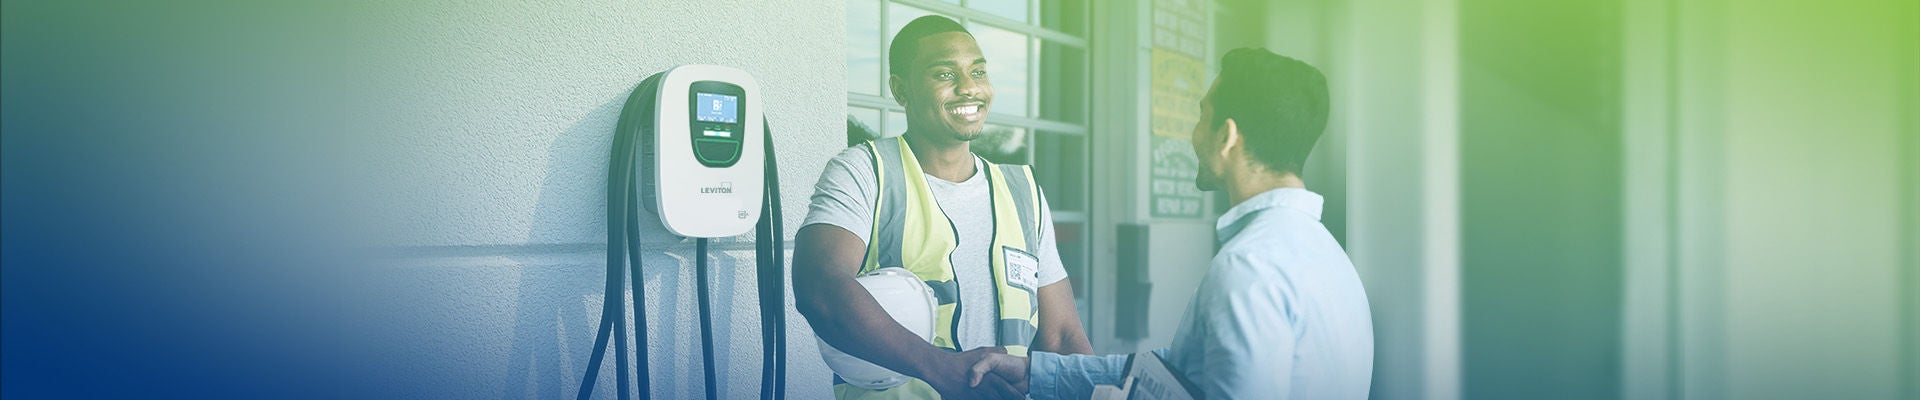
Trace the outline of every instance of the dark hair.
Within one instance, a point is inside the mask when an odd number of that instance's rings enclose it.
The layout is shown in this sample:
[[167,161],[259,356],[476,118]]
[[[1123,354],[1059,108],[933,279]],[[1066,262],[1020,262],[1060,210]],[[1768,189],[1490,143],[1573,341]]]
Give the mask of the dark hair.
[[1301,61],[1276,54],[1263,48],[1240,48],[1228,52],[1223,58],[1218,83],[1208,99],[1213,109],[1211,129],[1219,129],[1229,117],[1234,120],[1252,157],[1276,172],[1301,173],[1305,160],[1324,130],[1329,115],[1329,97],[1326,79],[1319,70]]
[[916,58],[919,52],[919,40],[932,35],[949,32],[960,32],[972,35],[961,24],[947,17],[936,15],[929,15],[915,19],[904,26],[894,37],[889,47],[889,73],[895,75],[903,75],[907,68],[911,67],[910,63]]

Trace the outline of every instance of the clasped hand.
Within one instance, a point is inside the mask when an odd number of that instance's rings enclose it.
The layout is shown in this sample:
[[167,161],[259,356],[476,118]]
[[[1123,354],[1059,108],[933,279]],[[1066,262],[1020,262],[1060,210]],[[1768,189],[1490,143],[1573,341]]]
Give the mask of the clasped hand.
[[928,371],[923,379],[946,399],[1025,399],[1028,388],[1028,363],[1026,358],[1009,355],[1001,347],[983,347],[959,353],[954,353]]

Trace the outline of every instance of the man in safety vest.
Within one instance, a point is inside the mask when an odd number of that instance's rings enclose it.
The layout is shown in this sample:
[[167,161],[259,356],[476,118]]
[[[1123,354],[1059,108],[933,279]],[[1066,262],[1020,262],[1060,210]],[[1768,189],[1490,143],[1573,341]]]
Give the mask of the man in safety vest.
[[[837,398],[1011,398],[1023,395],[1026,383],[991,379],[976,388],[969,384],[968,368],[988,354],[1026,355],[1030,349],[1073,355],[1092,352],[1077,314],[1071,288],[1059,257],[1046,201],[1028,166],[989,163],[970,152],[969,142],[980,137],[993,97],[985,60],[973,35],[952,19],[928,15],[903,26],[890,45],[889,89],[906,114],[908,126],[905,135],[856,144],[829,161],[818,183],[794,253],[793,278],[797,307],[822,340],[843,352],[913,378],[895,386],[878,389],[855,386],[836,376],[833,389]],[[931,287],[938,303],[931,343],[898,324],[854,277],[887,266],[904,268]]]

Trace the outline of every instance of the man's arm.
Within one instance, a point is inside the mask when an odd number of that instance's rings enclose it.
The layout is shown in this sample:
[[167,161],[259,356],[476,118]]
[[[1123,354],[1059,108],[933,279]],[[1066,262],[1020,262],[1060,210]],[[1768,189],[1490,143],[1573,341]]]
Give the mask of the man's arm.
[[961,353],[951,353],[932,345],[894,321],[863,286],[854,280],[863,260],[865,246],[857,236],[840,227],[827,224],[812,224],[802,228],[796,236],[793,266],[793,278],[796,307],[822,340],[848,354],[927,382],[948,399],[977,395],[991,395],[998,398],[1017,398],[1023,391],[1002,380],[992,380],[982,387],[988,391],[970,391],[967,372],[973,363],[998,348],[987,348]]
[[969,375],[975,385],[994,378],[1025,384],[1029,398],[1037,400],[1058,399],[1085,399],[1091,396],[1095,385],[1119,385],[1124,376],[1129,355],[1064,355],[1041,351],[1034,351],[1026,358],[1002,354],[990,354],[973,365]]
[[[1192,309],[1204,323],[1205,329],[1196,329],[1191,337],[1173,337],[1175,343],[1190,343],[1197,341],[1206,361],[1202,371],[1182,371],[1207,398],[1288,398],[1297,338],[1288,307],[1288,293],[1284,286],[1246,272],[1257,269],[1248,266],[1249,261],[1241,257],[1216,256],[1215,263],[1196,294],[1195,300],[1200,306]],[[1194,347],[1175,345],[1182,350]]]
[[1041,287],[1039,291],[1039,328],[1032,349],[1061,354],[1092,354],[1090,343],[1080,322],[1071,284],[1069,280],[1062,280],[1053,284]]
[[1026,391],[1031,399],[1084,399],[1092,395],[1092,389],[1095,384],[1117,385],[1124,374],[1128,355],[1094,356],[1079,320],[1070,282],[1063,280],[1040,288],[1041,327],[1029,357],[1018,357],[1004,354],[991,354],[973,364],[969,376],[975,386],[1000,378]]
[[1031,348],[1035,350],[1064,354],[1092,354],[1092,348],[1079,318],[1071,284],[1059,255],[1050,206],[1043,192],[1040,203],[1042,217],[1038,254],[1042,264],[1043,280],[1058,280],[1038,288],[1038,305],[1039,328]]

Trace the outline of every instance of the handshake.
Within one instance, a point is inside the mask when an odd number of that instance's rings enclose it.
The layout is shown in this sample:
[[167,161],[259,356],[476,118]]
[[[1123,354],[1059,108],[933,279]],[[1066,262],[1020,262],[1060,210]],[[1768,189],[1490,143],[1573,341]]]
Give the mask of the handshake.
[[931,364],[921,379],[938,391],[943,399],[1025,399],[1028,389],[1028,374],[1029,364],[1027,358],[1010,355],[1001,347],[983,347],[959,353],[951,353],[943,359]]

